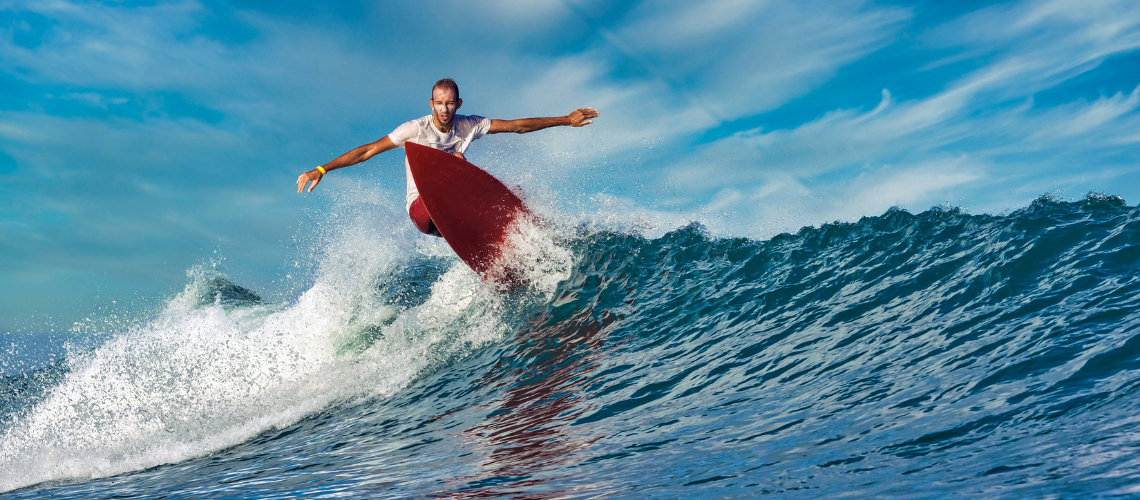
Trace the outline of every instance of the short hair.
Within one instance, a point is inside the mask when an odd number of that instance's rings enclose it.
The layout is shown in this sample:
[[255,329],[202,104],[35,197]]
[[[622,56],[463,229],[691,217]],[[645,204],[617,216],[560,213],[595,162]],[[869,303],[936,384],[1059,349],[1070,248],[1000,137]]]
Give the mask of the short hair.
[[459,96],[459,91],[457,83],[453,80],[449,78],[445,78],[437,81],[432,88],[432,94],[437,89],[450,89],[454,93],[456,98],[460,97]]

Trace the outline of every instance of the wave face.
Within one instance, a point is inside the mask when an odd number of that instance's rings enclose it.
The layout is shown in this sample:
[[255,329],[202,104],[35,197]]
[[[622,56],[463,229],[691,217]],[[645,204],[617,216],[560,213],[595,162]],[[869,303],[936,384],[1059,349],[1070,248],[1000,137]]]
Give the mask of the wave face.
[[548,288],[505,297],[489,291],[447,252],[418,250],[409,258],[372,258],[363,248],[339,271],[329,272],[291,306],[266,304],[255,293],[215,277],[197,279],[157,318],[48,368],[3,379],[4,386],[26,396],[5,399],[0,483],[12,498],[207,497],[529,498],[756,497],[1073,497],[1140,493],[1140,211],[1117,198],[1094,196],[1072,203],[1043,198],[1009,215],[989,216],[937,209],[915,215],[898,209],[851,224],[830,224],[760,241],[711,237],[696,224],[656,238],[580,228],[554,239],[570,261]]

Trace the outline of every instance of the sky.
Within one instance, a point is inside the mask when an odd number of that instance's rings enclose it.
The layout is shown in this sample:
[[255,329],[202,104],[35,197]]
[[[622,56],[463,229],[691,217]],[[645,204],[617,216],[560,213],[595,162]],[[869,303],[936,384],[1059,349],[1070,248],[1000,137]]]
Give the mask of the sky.
[[310,256],[299,250],[319,219],[365,185],[381,201],[372,210],[402,211],[403,157],[395,151],[329,176],[311,195],[296,195],[296,176],[356,146],[378,140],[404,121],[427,115],[431,83],[446,76],[459,81],[464,113],[503,119],[563,115],[580,106],[596,107],[602,114],[590,127],[493,136],[474,143],[468,159],[536,194],[536,201],[574,217],[661,232],[698,220],[714,235],[765,238],[805,226],[881,214],[893,206],[919,213],[935,206],[957,206],[971,213],[1008,213],[1043,195],[1074,199],[1096,191],[1140,203],[1140,3],[1130,0],[972,2],[879,2],[848,0],[715,0],[693,1],[511,0],[394,2],[0,0],[0,332],[66,329],[75,322],[136,304],[154,303],[183,288],[188,270],[224,255],[227,271],[238,282],[267,294]]

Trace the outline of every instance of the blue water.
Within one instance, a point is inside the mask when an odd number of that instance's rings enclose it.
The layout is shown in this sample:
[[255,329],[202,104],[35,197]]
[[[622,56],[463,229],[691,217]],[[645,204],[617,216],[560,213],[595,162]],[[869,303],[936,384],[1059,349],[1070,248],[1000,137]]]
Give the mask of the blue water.
[[287,304],[274,304],[220,276],[200,271],[158,315],[107,336],[98,348],[73,349],[60,361],[4,378],[0,478],[5,498],[595,498],[773,498],[898,497],[1070,498],[1140,494],[1140,209],[1113,197],[1093,196],[1073,203],[1043,198],[1007,216],[970,215],[953,208],[915,214],[897,210],[849,224],[835,223],[763,240],[713,238],[697,224],[653,238],[584,226],[553,231],[540,243],[533,287],[507,296],[488,289],[437,242],[383,248],[351,224],[329,239],[326,257],[305,292]]

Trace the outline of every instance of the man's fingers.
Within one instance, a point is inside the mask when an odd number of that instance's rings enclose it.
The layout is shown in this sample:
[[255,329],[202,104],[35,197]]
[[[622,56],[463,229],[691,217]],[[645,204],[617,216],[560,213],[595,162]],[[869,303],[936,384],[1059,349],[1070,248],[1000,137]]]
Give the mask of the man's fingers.
[[[297,181],[298,187],[298,193],[307,192],[311,192],[314,187],[318,184],[322,177],[320,176],[314,178],[309,176],[309,172],[300,175]],[[304,191],[306,186],[308,186],[308,190]],[[308,184],[311,182],[311,185]]]
[[586,107],[577,109],[573,114],[578,116],[576,116],[574,127],[579,127],[593,123],[591,119],[599,116],[599,112],[593,108]]

